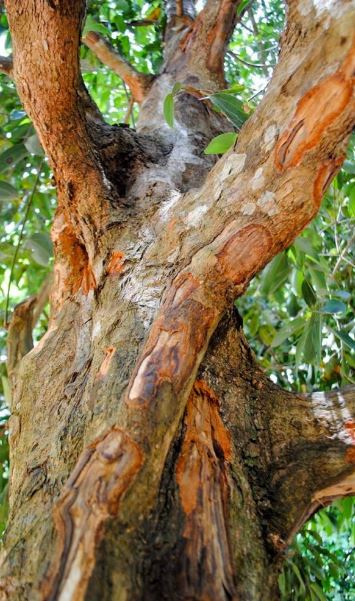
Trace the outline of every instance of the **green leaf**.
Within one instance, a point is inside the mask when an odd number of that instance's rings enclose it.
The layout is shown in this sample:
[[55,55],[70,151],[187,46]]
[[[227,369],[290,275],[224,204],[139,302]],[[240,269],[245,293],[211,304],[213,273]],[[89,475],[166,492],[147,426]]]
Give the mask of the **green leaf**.
[[2,375],[1,378],[4,396],[6,402],[9,407],[11,403],[11,388],[9,384],[8,378],[4,375]]
[[333,333],[338,338],[352,350],[354,351],[355,349],[355,340],[348,335],[344,330],[339,330],[339,331],[332,328],[329,328]]
[[296,563],[292,562],[288,562],[291,564],[292,569],[294,572],[300,583],[302,593],[303,592],[305,591],[305,585],[303,580],[299,569]]
[[240,16],[243,11],[248,5],[250,1],[251,0],[241,0],[241,1],[237,7],[237,15]]
[[239,130],[241,127],[248,118],[248,116],[243,109],[243,102],[231,95],[220,92],[210,96],[210,99],[215,107],[224,113]]
[[13,200],[16,198],[18,198],[19,194],[17,190],[11,185],[6,182],[0,181],[0,200],[6,201]]
[[320,362],[321,356],[321,315],[317,313],[318,314],[313,314],[309,322],[303,350],[304,361],[307,363],[314,363],[318,366]]
[[19,143],[4,151],[0,156],[0,172],[5,171],[10,168],[13,167],[23,159],[28,156],[28,151],[23,143]]
[[315,305],[317,301],[317,297],[313,287],[312,286],[310,282],[306,279],[305,278],[302,284],[302,293],[303,297],[307,304],[307,305],[311,307]]
[[165,97],[164,101],[163,108],[164,117],[167,123],[170,127],[174,127],[174,97],[172,93],[170,93]]
[[261,286],[260,290],[261,294],[267,296],[275,292],[284,284],[288,277],[290,268],[288,258],[286,252],[282,252],[273,259],[270,264],[263,273]]
[[347,173],[351,174],[355,174],[355,161],[346,160],[343,164],[343,170]]
[[52,243],[48,234],[42,233],[35,233],[25,242],[24,247],[30,249],[32,252],[33,259],[40,265],[47,266],[50,259],[52,255]]
[[349,213],[351,217],[355,217],[355,186],[353,183],[348,193],[349,197],[349,203],[348,207]]
[[235,144],[237,137],[237,133],[233,132],[228,132],[219,135],[212,139],[204,151],[205,154],[222,154],[226,152]]
[[34,133],[34,134],[28,137],[24,142],[24,144],[29,153],[40,156],[43,155],[43,150],[38,137],[36,133]]
[[304,317],[298,317],[281,328],[276,334],[272,342],[271,347],[275,348],[279,346],[287,339],[291,336],[299,331],[304,325]]
[[179,83],[181,82],[176,82],[173,87],[171,93],[174,97],[183,87],[183,84]]
[[110,36],[110,33],[108,29],[103,25],[102,24],[95,21],[91,15],[87,15],[84,28],[82,34],[83,38],[88,32],[93,31],[100,33],[106,36]]
[[320,601],[327,601],[327,599],[319,585],[315,583],[310,583],[310,586],[311,588],[314,592],[317,597]]
[[345,312],[347,307],[346,306],[343,302],[337,300],[331,299],[326,302],[322,308],[322,312],[327,313],[335,314],[337,313],[341,313]]

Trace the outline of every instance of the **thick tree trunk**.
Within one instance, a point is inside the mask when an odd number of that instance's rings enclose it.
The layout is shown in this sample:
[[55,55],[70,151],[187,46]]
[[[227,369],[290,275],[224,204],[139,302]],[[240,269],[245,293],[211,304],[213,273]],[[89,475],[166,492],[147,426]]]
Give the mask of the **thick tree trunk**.
[[[274,386],[257,366],[242,333],[239,318],[229,311],[233,298],[242,294],[253,275],[298,234],[317,212],[323,192],[342,161],[353,118],[352,79],[355,61],[352,40],[353,12],[349,3],[337,2],[330,12],[303,4],[313,15],[307,24],[295,5],[291,8],[279,64],[265,98],[240,135],[237,147],[212,166],[215,160],[202,154],[211,137],[230,128],[226,120],[194,96],[194,89],[213,90],[225,85],[221,57],[234,21],[235,1],[209,2],[197,18],[172,11],[167,30],[166,61],[161,75],[148,82],[135,73],[133,85],[142,104],[137,132],[104,124],[81,83],[77,55],[83,5],[67,1],[21,3],[7,0],[14,47],[13,75],[25,107],[33,121],[52,164],[58,188],[58,209],[53,228],[56,257],[52,320],[49,330],[37,346],[12,367],[11,467],[10,518],[6,535],[1,598],[15,600],[140,600],[177,599],[264,601],[277,599],[277,577],[285,548],[303,521],[325,501],[355,491],[353,443],[354,398],[350,392],[301,399]],[[164,123],[161,104],[176,80],[184,83],[187,90],[176,98],[176,126],[173,130]],[[86,42],[94,47],[100,38],[93,36]]]

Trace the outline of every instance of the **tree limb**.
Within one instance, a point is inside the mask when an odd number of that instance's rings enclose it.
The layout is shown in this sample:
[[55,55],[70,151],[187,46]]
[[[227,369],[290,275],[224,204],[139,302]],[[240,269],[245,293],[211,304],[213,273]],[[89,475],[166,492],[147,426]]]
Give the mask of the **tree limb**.
[[99,58],[101,62],[110,68],[121,77],[130,89],[133,97],[136,102],[141,103],[146,96],[151,86],[154,77],[147,74],[140,73],[113,48],[101,35],[96,32],[90,31],[82,38],[86,46],[92,50],[95,55]]
[[12,78],[13,65],[13,61],[11,56],[7,57],[0,56],[0,73],[1,73],[5,74],[11,78]]
[[284,392],[280,397],[276,395],[272,402],[269,428],[273,444],[269,470],[265,475],[265,479],[269,484],[269,494],[273,502],[267,514],[271,525],[271,536],[279,549],[288,544],[294,535],[317,509],[330,503],[336,498],[355,493],[355,386],[350,386],[343,389],[306,395],[298,395]]
[[195,68],[194,64],[204,64],[206,69],[211,75],[212,79],[221,87],[225,87],[224,71],[223,66],[226,47],[235,27],[237,20],[237,16],[236,9],[240,0],[209,0],[198,15],[191,30],[187,35],[183,45],[183,50],[186,56],[186,60],[192,74]]

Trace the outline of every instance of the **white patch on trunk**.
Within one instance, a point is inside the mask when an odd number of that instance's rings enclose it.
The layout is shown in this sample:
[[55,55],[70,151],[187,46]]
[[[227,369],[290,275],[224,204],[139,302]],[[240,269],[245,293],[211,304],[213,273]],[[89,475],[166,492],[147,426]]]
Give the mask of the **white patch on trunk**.
[[92,339],[94,340],[101,332],[101,324],[100,322],[96,322],[93,327],[92,332]]
[[255,191],[261,188],[264,184],[263,168],[259,167],[256,172],[254,176],[251,181],[251,187],[253,191]]
[[242,206],[241,211],[242,214],[245,215],[251,215],[255,212],[256,208],[256,207],[255,203],[249,202]]
[[189,213],[187,215],[185,218],[185,222],[188,226],[193,227],[197,227],[199,224],[203,215],[208,211],[208,206],[204,205],[200,205],[202,206],[198,206]]
[[226,157],[226,158],[219,176],[220,180],[224,180],[231,175],[235,176],[239,174],[243,170],[246,158],[246,154],[242,154],[232,153]]
[[265,131],[263,136],[265,145],[265,150],[268,151],[272,148],[273,145],[278,132],[278,128],[275,124],[271,124]]
[[169,217],[169,214],[174,206],[178,201],[181,198],[182,194],[176,190],[171,191],[170,199],[169,197],[168,200],[164,202],[159,211],[160,216],[163,222],[167,221]]
[[265,191],[262,195],[257,202],[257,204],[261,209],[262,211],[270,216],[272,216],[278,213],[278,208],[277,206],[275,193],[270,191]]

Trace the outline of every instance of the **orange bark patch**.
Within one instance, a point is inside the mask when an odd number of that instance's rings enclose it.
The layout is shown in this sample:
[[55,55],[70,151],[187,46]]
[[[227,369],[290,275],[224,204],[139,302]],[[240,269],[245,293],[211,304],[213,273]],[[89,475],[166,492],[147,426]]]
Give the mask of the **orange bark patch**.
[[208,484],[202,479],[201,462],[207,472],[219,469],[219,462],[227,462],[231,460],[232,450],[230,434],[222,422],[219,412],[218,400],[212,390],[202,381],[196,381],[187,405],[185,420],[186,432],[180,456],[176,468],[176,477],[180,492],[181,503],[186,514],[190,514],[196,508],[200,491]]
[[95,552],[101,536],[103,524],[109,517],[117,515],[120,499],[132,482],[143,462],[142,452],[129,435],[115,426],[99,439],[91,444],[81,455],[72,473],[54,510],[54,519],[58,537],[56,552],[51,566],[41,586],[42,595],[45,600],[57,599],[61,597],[81,601],[84,597],[95,562]]
[[204,574],[204,582],[201,583],[202,589],[199,599],[216,599],[225,598],[225,591],[230,592],[230,598],[235,598],[231,564],[231,557],[228,538],[227,517],[229,490],[228,462],[232,456],[232,448],[230,435],[220,416],[218,401],[212,390],[202,381],[196,381],[188,401],[184,421],[186,430],[179,458],[176,467],[176,479],[179,489],[181,504],[185,514],[185,526],[183,535],[185,540],[182,575],[185,581],[186,598],[190,598],[190,583],[199,581],[198,574]]
[[97,376],[99,378],[105,377],[107,374],[114,354],[116,349],[116,348],[112,346],[105,349],[105,351],[106,355],[101,365],[98,373]]
[[351,99],[352,93],[352,83],[347,76],[348,70],[344,73],[340,71],[326,78],[320,83],[309,90],[298,103],[295,113],[288,128],[281,136],[275,148],[275,165],[280,171],[300,163],[305,153],[313,148],[319,141],[326,128],[334,122],[337,117],[341,114]]
[[87,254],[85,249],[79,241],[71,225],[67,224],[57,234],[54,230],[53,240],[56,248],[56,261],[61,264],[65,273],[63,283],[66,289],[70,291],[70,293],[76,293],[80,288],[83,276],[83,272],[87,264]]
[[355,421],[351,420],[349,420],[345,423],[345,427],[348,433],[355,442]]
[[124,262],[124,253],[120,251],[114,251],[111,256],[107,267],[107,273],[111,275],[118,274],[122,271]]
[[318,207],[327,188],[339,169],[345,157],[343,154],[342,156],[336,159],[329,160],[322,164],[318,171],[314,182],[313,193],[313,198],[317,207]]
[[347,463],[355,463],[355,447],[353,447],[347,449],[345,459]]
[[230,238],[216,256],[224,274],[230,280],[236,284],[241,283],[250,278],[265,263],[265,258],[270,250],[272,245],[271,233],[262,225],[249,225],[239,231]]
[[96,280],[92,268],[88,263],[84,269],[82,279],[82,290],[85,295],[86,295],[91,291],[89,290],[94,290],[96,287]]

